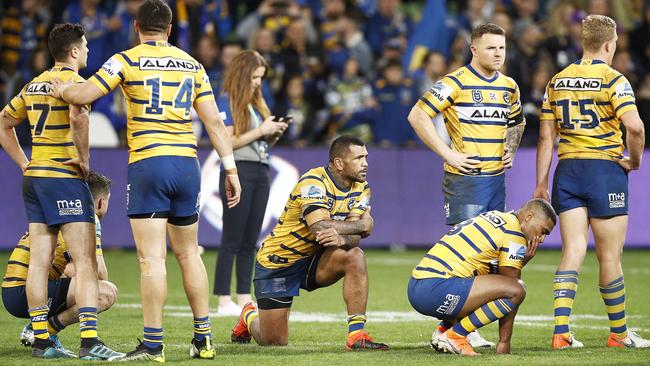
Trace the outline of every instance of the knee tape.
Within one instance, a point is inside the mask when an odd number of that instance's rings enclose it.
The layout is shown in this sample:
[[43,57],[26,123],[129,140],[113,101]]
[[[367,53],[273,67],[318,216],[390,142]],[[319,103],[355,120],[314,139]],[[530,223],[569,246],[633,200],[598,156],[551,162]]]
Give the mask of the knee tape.
[[156,257],[140,257],[139,260],[141,272],[141,276],[149,277],[160,276],[166,276],[166,267],[164,258]]

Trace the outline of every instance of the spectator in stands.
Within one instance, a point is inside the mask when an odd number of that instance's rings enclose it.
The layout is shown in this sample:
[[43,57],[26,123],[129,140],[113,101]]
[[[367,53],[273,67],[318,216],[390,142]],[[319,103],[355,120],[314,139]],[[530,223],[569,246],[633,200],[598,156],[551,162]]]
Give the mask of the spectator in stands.
[[389,62],[382,72],[382,77],[375,82],[373,95],[378,104],[378,110],[377,117],[372,125],[374,140],[380,146],[385,148],[399,146],[411,145],[415,144],[416,138],[414,131],[410,126],[407,120],[409,112],[419,95],[412,80],[405,77],[401,61],[397,58]]
[[268,83],[273,93],[278,93],[282,87],[285,70],[283,64],[279,62],[278,51],[277,53],[279,47],[276,42],[275,36],[273,32],[266,28],[258,28],[252,35],[248,43],[248,48],[256,51],[262,55],[269,65],[264,83]]
[[535,66],[530,78],[530,86],[526,91],[522,91],[522,97],[521,97],[523,112],[525,116],[527,124],[519,146],[536,146],[539,135],[539,119],[542,103],[548,82],[553,75],[551,61],[539,63]]
[[100,69],[105,60],[112,54],[108,53],[114,50],[108,45],[111,38],[109,33],[108,24],[109,15],[100,6],[100,0],[80,0],[77,2],[70,2],[63,15],[63,21],[67,23],[78,23],[83,25],[86,33],[86,38],[88,42],[87,48],[93,51],[88,53],[87,67],[78,72],[82,77],[87,78],[91,76]]
[[137,11],[143,0],[125,0],[119,5],[115,15],[110,19],[108,23],[111,30],[110,37],[111,38],[110,45],[113,49],[107,53],[112,54],[126,50],[136,45],[138,42],[133,24]]
[[360,27],[363,20],[363,15],[358,12],[352,12],[350,11],[339,18],[337,28],[341,38],[341,42],[348,56],[356,59],[359,63],[360,69],[368,79],[374,78],[374,59],[372,51],[362,32],[360,31]]
[[202,6],[199,21],[200,22],[199,27],[202,33],[211,35],[219,39],[223,39],[227,37],[232,30],[234,24],[226,1],[222,0],[205,0]]
[[643,12],[643,18],[641,22],[630,34],[630,51],[633,52],[640,61],[645,70],[650,70],[650,37],[647,36],[650,34],[650,5],[647,4]]
[[447,59],[441,52],[435,51],[429,51],[424,58],[421,66],[413,75],[416,91],[416,95],[422,95],[431,88],[433,84],[444,76],[447,72]]
[[470,0],[466,2],[466,7],[458,17],[457,20],[459,27],[470,33],[476,26],[489,22],[487,21],[491,18],[494,10],[494,6],[493,2],[485,0]]
[[[225,79],[222,93],[217,100],[217,104],[229,132],[242,189],[241,201],[233,208],[228,208],[225,187],[225,171],[220,174],[219,189],[223,204],[223,229],[220,248],[216,266],[214,292],[219,298],[218,314],[237,315],[241,310],[241,306],[251,301],[251,284],[256,244],[260,233],[270,189],[269,166],[269,148],[275,144],[287,127],[286,123],[276,123],[262,95],[261,81],[269,66],[260,54],[252,50],[245,50],[234,57],[231,64],[225,71]],[[232,300],[230,294],[233,260],[236,258],[238,307]]]
[[278,98],[277,115],[282,116],[291,116],[291,121],[278,144],[300,147],[306,146],[308,142],[311,142],[311,134],[313,130],[313,109],[305,96],[304,78],[299,74],[295,74],[288,78],[286,84],[282,89],[285,92]]
[[411,23],[409,19],[400,12],[399,8],[401,0],[377,0],[377,12],[367,20],[364,33],[375,55],[378,56],[381,54],[384,44],[391,39],[401,37],[407,37],[411,28]]
[[372,133],[371,126],[376,116],[375,108],[376,103],[372,96],[372,88],[366,79],[360,76],[359,67],[357,60],[353,58],[349,58],[345,64],[344,71],[341,79],[333,78],[329,84],[325,98],[330,114],[330,123],[327,133],[328,140],[339,134],[344,134],[356,136],[366,143],[372,142]]
[[275,33],[276,37],[282,37],[286,30],[292,19],[297,18],[302,19],[306,34],[305,34],[310,43],[315,43],[317,39],[318,35],[314,28],[310,18],[304,17],[301,9],[295,0],[263,0],[260,4],[256,12],[251,13],[238,24],[236,28],[236,33],[238,38],[243,41],[250,39],[251,35],[258,29],[263,27],[268,29]]
[[217,97],[219,94],[219,82],[222,71],[221,66],[218,62],[219,58],[219,48],[218,43],[215,37],[205,33],[200,39],[195,49],[194,55],[204,68],[208,77],[209,77],[213,93]]
[[571,63],[577,60],[580,56],[580,39],[572,36],[571,30],[576,22],[576,18],[573,14],[578,14],[575,5],[570,2],[558,2],[551,10],[547,22],[546,32],[548,37],[543,44],[542,47],[547,50],[553,58],[555,70],[559,70],[563,69]]
[[[530,89],[532,80],[529,78],[533,73],[536,64],[542,61],[551,60],[540,45],[543,40],[543,34],[541,30],[535,23],[530,22],[528,23],[519,23],[514,32],[519,36],[516,41],[516,46],[514,50],[509,50],[508,57],[515,61],[510,64],[511,68],[507,70],[508,75],[517,81],[522,94],[526,94]],[[504,69],[502,72],[507,73]]]
[[39,11],[42,7],[42,0],[11,1],[1,20],[0,57],[0,82],[3,86],[0,92],[2,98],[1,102],[5,104],[22,88],[24,82],[30,81],[34,74],[30,64],[34,52],[39,49],[45,48],[45,38],[48,22]]

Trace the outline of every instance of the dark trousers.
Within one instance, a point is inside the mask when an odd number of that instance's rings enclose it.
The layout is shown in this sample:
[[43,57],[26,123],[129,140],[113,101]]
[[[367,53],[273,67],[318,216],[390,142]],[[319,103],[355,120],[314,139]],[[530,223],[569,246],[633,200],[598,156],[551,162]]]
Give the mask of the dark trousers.
[[217,295],[229,295],[231,282],[233,261],[236,257],[236,277],[238,294],[250,294],[253,268],[255,257],[255,248],[261,229],[269,195],[270,188],[269,169],[268,165],[260,163],[239,161],[237,165],[239,178],[242,189],[241,199],[238,205],[231,209],[228,208],[225,192],[225,174],[221,173],[219,185],[220,193],[223,204],[223,227],[221,243],[218,254],[215,273],[215,283],[213,293]]

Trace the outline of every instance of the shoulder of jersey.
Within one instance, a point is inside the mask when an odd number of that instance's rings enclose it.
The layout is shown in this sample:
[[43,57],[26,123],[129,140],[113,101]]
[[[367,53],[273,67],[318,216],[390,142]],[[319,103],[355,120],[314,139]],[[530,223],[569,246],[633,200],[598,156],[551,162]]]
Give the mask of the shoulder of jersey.
[[516,82],[513,78],[508,76],[504,74],[499,72],[499,74],[503,79],[505,83],[509,86],[513,88],[515,88],[517,87],[517,83]]
[[309,170],[303,174],[303,177],[308,176],[315,176],[325,178],[326,176],[326,174],[324,168],[320,167],[316,167]]

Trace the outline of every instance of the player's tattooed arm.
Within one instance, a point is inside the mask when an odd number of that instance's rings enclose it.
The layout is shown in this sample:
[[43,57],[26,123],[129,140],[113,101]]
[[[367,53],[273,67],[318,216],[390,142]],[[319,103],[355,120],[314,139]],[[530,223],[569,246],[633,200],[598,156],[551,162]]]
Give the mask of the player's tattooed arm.
[[358,247],[362,237],[361,235],[339,235],[334,228],[329,228],[316,232],[316,241],[321,245],[325,247],[337,247],[345,249],[350,249],[356,247]]
[[514,126],[507,128],[506,135],[505,150],[505,154],[503,158],[504,165],[506,169],[512,167],[512,162],[519,146],[525,127],[525,121]]
[[372,230],[374,223],[371,217],[361,218],[359,220],[351,221],[339,221],[331,219],[329,211],[324,208],[317,208],[311,211],[308,207],[304,216],[310,231],[315,235],[320,231],[332,228],[340,235],[359,235],[364,237],[369,235]]

